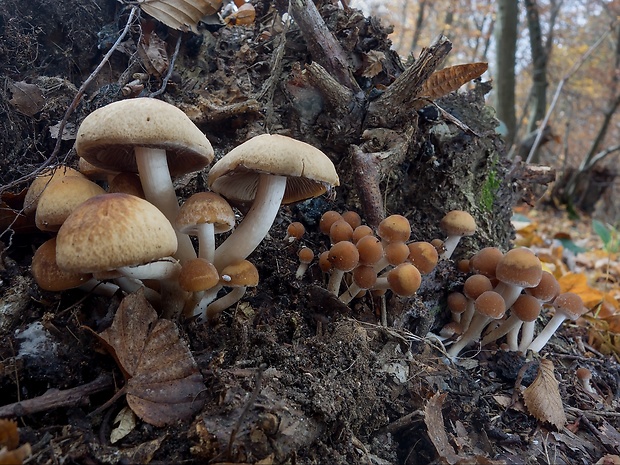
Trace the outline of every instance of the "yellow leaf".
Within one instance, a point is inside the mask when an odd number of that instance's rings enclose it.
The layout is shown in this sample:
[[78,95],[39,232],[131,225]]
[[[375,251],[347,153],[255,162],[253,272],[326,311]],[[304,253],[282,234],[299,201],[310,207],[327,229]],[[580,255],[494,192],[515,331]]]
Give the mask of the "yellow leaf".
[[585,275],[581,273],[574,273],[570,272],[558,278],[562,294],[563,292],[572,292],[579,295],[582,299],[586,307],[590,309],[599,304],[603,298],[603,293],[600,291],[591,287],[587,283],[587,279]]

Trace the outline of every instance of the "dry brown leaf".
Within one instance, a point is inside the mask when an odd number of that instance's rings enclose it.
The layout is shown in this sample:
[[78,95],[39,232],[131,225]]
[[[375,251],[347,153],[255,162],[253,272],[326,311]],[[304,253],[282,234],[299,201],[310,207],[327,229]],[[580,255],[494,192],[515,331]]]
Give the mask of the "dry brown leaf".
[[138,47],[138,53],[144,66],[149,73],[157,77],[162,76],[166,73],[169,65],[169,61],[165,41],[162,40],[153,32],[142,34]]
[[364,54],[364,63],[365,67],[362,76],[368,78],[372,78],[379,74],[383,69],[383,62],[385,59],[385,54],[382,52],[374,50],[370,50],[367,54]]
[[438,392],[429,400],[424,410],[424,420],[428,430],[428,434],[440,457],[448,463],[452,465],[457,463],[460,458],[456,453],[449,441],[448,436],[445,429],[442,412],[442,407],[447,394],[441,394]]
[[20,464],[31,455],[31,447],[28,443],[18,447],[19,443],[19,434],[16,422],[12,420],[0,419],[0,465],[9,465]]
[[216,14],[222,4],[222,0],[139,0],[138,2],[141,9],[146,13],[170,27],[186,32],[190,30],[194,32],[198,32],[197,27],[199,21],[205,16]]
[[45,98],[42,91],[38,86],[21,81],[11,84],[10,88],[13,97],[8,101],[21,113],[28,116],[33,116],[40,111],[41,111],[45,104]]
[[180,338],[177,327],[172,321],[158,318],[155,311],[140,291],[123,298],[111,327],[99,334],[99,337],[115,358],[127,379],[127,402],[131,409],[143,420],[155,426],[163,426],[179,420],[189,419],[202,408],[204,397],[201,393],[204,389],[203,378],[186,343]]
[[420,97],[425,97],[434,100],[444,96],[458,89],[463,85],[472,80],[481,76],[488,68],[488,63],[484,62],[471,63],[452,66],[435,72],[425,81],[419,94]]
[[567,421],[563,407],[557,381],[554,374],[554,365],[550,360],[542,359],[538,371],[537,376],[530,386],[523,393],[524,401],[528,412],[538,420],[542,422],[547,422],[554,426],[559,430],[563,428]]

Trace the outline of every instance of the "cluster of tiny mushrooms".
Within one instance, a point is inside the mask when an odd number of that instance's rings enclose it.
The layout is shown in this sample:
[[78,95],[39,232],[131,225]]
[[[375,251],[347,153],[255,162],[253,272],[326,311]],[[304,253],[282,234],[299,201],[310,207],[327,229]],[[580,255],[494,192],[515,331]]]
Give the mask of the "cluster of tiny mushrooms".
[[[215,321],[223,310],[241,300],[247,287],[258,285],[258,270],[247,258],[267,235],[282,204],[290,204],[321,195],[340,183],[334,165],[324,153],[308,144],[280,135],[259,134],[233,149],[210,168],[207,181],[210,191],[195,193],[180,207],[171,177],[200,170],[211,164],[215,152],[206,137],[179,108],[159,100],[144,97],[119,101],[97,109],[83,120],[76,137],[75,149],[80,158],[80,171],[61,166],[34,179],[25,199],[25,212],[34,214],[38,229],[56,234],[34,253],[31,272],[42,289],[53,291],[78,288],[109,295],[119,291],[130,293],[142,288],[145,296],[168,318],[196,318],[202,321]],[[467,275],[462,291],[449,294],[447,304],[453,318],[438,335],[449,343],[448,356],[454,360],[469,343],[489,344],[505,336],[508,350],[539,352],[565,319],[575,320],[587,310],[578,294],[561,293],[557,280],[543,268],[539,259],[528,248],[516,248],[504,253],[494,247],[486,247],[457,265]],[[464,211],[449,211],[439,224],[447,239],[410,242],[411,227],[407,219],[399,214],[386,217],[375,230],[363,224],[357,212],[324,212],[318,227],[330,237],[331,247],[319,256],[319,268],[328,275],[327,289],[346,304],[367,291],[380,295],[389,290],[398,296],[411,296],[417,292],[425,275],[431,273],[439,260],[449,260],[462,237],[475,234],[475,220]],[[552,306],[556,313],[534,339],[535,323],[543,306]],[[301,279],[314,256],[312,249],[301,247],[297,279]],[[286,241],[297,241],[304,233],[303,225],[294,222],[288,229]],[[237,227],[233,206],[248,211]],[[86,176],[108,181],[108,192]],[[232,231],[216,248],[215,235]],[[189,237],[197,236],[198,254]],[[381,322],[387,324],[384,307]]]

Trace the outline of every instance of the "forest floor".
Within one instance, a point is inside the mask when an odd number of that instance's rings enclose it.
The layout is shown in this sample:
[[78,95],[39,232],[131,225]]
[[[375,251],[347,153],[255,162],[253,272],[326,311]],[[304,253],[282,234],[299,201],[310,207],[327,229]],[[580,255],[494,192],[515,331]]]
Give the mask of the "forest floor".
[[[447,361],[443,344],[413,325],[402,325],[402,315],[421,321],[432,309],[432,332],[450,319],[444,303],[448,291],[459,289],[467,275],[446,259],[424,281],[418,295],[405,300],[387,294],[388,326],[380,325],[380,299],[362,297],[345,306],[326,291],[326,280],[315,262],[302,279],[296,279],[298,243],[283,240],[292,221],[302,221],[307,231],[301,242],[317,253],[327,249],[330,240],[317,229],[320,216],[326,209],[355,209],[359,203],[351,183],[354,177],[339,145],[346,135],[331,132],[340,121],[326,110],[315,112],[316,91],[303,80],[299,64],[309,61],[303,35],[297,30],[283,33],[270,2],[253,2],[263,14],[254,28],[230,27],[185,38],[164,98],[190,110],[221,156],[240,142],[267,129],[302,138],[340,158],[337,167],[343,181],[335,200],[324,198],[281,209],[269,235],[252,255],[262,282],[211,326],[191,321],[164,323],[138,303],[140,319],[130,324],[114,318],[129,305],[118,296],[107,298],[78,291],[48,292],[39,289],[29,270],[34,251],[51,236],[34,229],[31,218],[10,216],[20,209],[28,182],[13,182],[29,175],[46,160],[58,142],[58,125],[75,94],[122,26],[119,3],[113,1],[73,2],[7,0],[0,8],[0,30],[7,40],[0,42],[0,64],[9,77],[0,102],[1,196],[0,331],[0,417],[16,418],[20,440],[11,439],[13,424],[0,421],[0,448],[28,444],[31,451],[22,463],[53,464],[230,464],[235,463],[344,464],[620,464],[620,341],[618,239],[615,231],[586,219],[570,220],[558,209],[517,208],[515,246],[529,246],[560,282],[563,290],[578,293],[592,312],[574,323],[565,323],[541,353],[548,363],[491,346],[464,350],[457,364]],[[474,91],[461,98],[449,97],[445,105],[453,114],[418,122],[416,138],[401,127],[387,132],[410,143],[383,186],[391,211],[410,217],[415,240],[430,240],[438,228],[435,219],[460,202],[484,214],[467,185],[488,186],[486,218],[477,235],[461,246],[460,255],[473,253],[477,244],[508,246],[513,183],[500,181],[504,173],[493,156],[503,146],[494,130],[492,110],[480,107]],[[145,20],[96,78],[62,134],[58,159],[76,165],[72,148],[78,123],[92,110],[118,98],[133,74],[169,56],[179,35]],[[358,67],[355,77],[371,94],[389,86],[398,70],[384,29],[353,11],[345,13],[326,0],[321,10]],[[181,388],[199,388],[191,405],[181,405],[165,395],[158,401],[160,410],[186,418],[162,426],[139,396],[153,386],[137,382],[150,374],[166,374],[178,367],[171,355],[178,355],[195,368]],[[183,199],[206,188],[205,171],[176,179],[177,195]],[[151,69],[128,92],[155,91],[163,84]],[[585,392],[574,376],[577,367],[590,368],[595,392]],[[373,51],[384,55],[381,71],[371,78],[363,75]],[[272,53],[282,52],[281,83],[272,77]],[[165,328],[172,345],[157,346],[152,328]],[[522,400],[525,387],[541,396],[543,407]],[[127,336],[114,346],[109,328],[115,323]],[[270,93],[270,108],[262,109],[250,97]],[[145,36],[151,36],[143,57],[136,58],[135,48]],[[138,357],[149,367],[138,372],[126,362]],[[21,463],[5,450],[0,450],[0,463]],[[136,354],[128,349],[146,341],[151,345]],[[474,130],[452,125],[462,117]],[[537,323],[540,329],[551,316],[545,313]],[[273,37],[286,36],[279,47]],[[489,169],[497,178],[484,178]]]
[[[289,221],[303,219],[290,210],[283,212],[270,235],[257,252],[262,285],[250,292],[214,326],[186,322],[179,327],[205,380],[204,405],[190,420],[156,428],[138,419],[120,426],[114,421],[127,402],[121,399],[105,404],[122,385],[123,375],[93,333],[108,327],[119,302],[74,291],[51,293],[39,290],[29,272],[30,252],[38,239],[30,235],[18,235],[4,255],[2,275],[2,353],[0,387],[2,405],[52,394],[38,413],[17,410],[21,443],[30,443],[33,455],[26,463],[310,463],[375,463],[379,464],[452,463],[539,464],[618,463],[597,461],[607,454],[619,456],[620,423],[618,381],[620,377],[617,300],[620,269],[613,243],[603,244],[589,220],[572,221],[556,211],[532,210],[519,214],[517,244],[531,246],[561,281],[563,289],[578,292],[594,310],[575,323],[563,325],[541,354],[553,363],[567,424],[554,427],[522,401],[522,392],[537,375],[538,357],[527,363],[523,355],[489,346],[465,351],[457,364],[447,362],[441,344],[431,338],[419,338],[409,332],[379,325],[376,302],[368,298],[356,299],[349,309],[325,292],[325,281],[315,263],[301,281],[294,278],[299,244],[282,241]],[[594,395],[584,391],[574,375],[577,367],[587,367],[593,372]],[[309,224],[302,243],[318,250],[325,247],[326,238]],[[91,385],[94,379],[95,389],[65,399],[55,391]],[[606,315],[596,315],[595,299],[614,302]],[[124,429],[126,435],[112,445],[111,432]]]

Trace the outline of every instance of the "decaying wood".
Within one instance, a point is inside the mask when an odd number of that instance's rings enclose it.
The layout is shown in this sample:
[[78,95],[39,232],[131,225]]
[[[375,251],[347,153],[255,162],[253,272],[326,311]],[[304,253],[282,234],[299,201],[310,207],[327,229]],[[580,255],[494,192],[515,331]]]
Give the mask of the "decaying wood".
[[441,37],[435,44],[422,50],[418,59],[399,76],[386,90],[380,97],[370,103],[365,123],[365,127],[382,127],[395,128],[402,122],[410,118],[415,109],[415,102],[420,94],[423,84],[444,60],[452,48],[451,42],[445,37]]
[[109,389],[113,386],[113,379],[110,374],[104,373],[91,382],[77,387],[64,390],[51,389],[41,396],[19,402],[17,402],[0,407],[0,417],[8,417],[23,416],[46,411],[62,407],[74,406],[80,403],[87,397],[93,394]]
[[312,84],[319,90],[330,106],[337,110],[342,110],[347,109],[348,105],[353,101],[354,97],[353,92],[349,89],[341,84],[328,73],[326,69],[316,62],[314,62],[306,65],[306,74]]
[[358,193],[362,207],[364,216],[369,226],[376,228],[385,216],[385,210],[383,205],[383,201],[379,185],[380,177],[378,165],[378,161],[375,154],[365,152],[359,147],[355,145],[350,145],[350,152],[352,167]]

